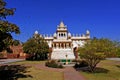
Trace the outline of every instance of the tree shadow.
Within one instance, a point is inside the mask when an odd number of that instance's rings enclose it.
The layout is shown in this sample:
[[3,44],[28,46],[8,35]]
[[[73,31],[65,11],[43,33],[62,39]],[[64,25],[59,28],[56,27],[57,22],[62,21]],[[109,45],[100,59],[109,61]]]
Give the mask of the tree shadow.
[[1,66],[0,67],[0,80],[17,80],[19,78],[24,78],[31,77],[32,79],[32,76],[30,75],[23,74],[29,72],[25,69],[30,68],[25,66],[19,65],[3,65]]
[[[108,73],[109,71],[109,70],[104,68],[96,67],[94,73]],[[75,67],[76,71],[81,71],[89,73],[91,72],[89,68],[87,67],[83,67],[81,68],[76,68]]]
[[95,72],[96,73],[108,73],[109,71],[109,70],[104,68],[96,67]]
[[116,65],[116,67],[120,68],[120,65]]

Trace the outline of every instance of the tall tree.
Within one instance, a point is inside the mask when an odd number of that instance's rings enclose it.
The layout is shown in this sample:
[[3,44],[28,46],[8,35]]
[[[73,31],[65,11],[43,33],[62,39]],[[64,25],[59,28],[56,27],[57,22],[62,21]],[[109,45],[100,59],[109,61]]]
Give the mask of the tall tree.
[[12,45],[17,46],[21,44],[19,40],[13,40],[12,43]]
[[113,43],[115,42],[113,42],[108,39],[94,39],[89,42],[85,44],[85,46],[79,49],[80,55],[81,58],[85,60],[86,60],[87,64],[88,63],[90,71],[93,72],[94,72],[95,69],[98,63],[102,60],[109,55],[114,54],[116,54],[117,49],[116,51],[116,45]]
[[15,8],[6,8],[5,5],[6,7],[6,2],[4,0],[0,0],[0,51],[4,50],[9,46],[12,41],[12,37],[11,33],[15,32],[13,33],[18,34],[20,33],[19,27],[15,24],[11,23],[6,20],[7,16],[14,15]]
[[31,59],[34,60],[43,60],[47,59],[48,56],[47,55],[49,51],[49,47],[47,43],[48,42],[45,42],[43,38],[39,36],[41,35],[37,34],[35,35],[26,42],[23,44],[23,48],[24,52],[32,55]]
[[117,52],[116,51],[117,57],[119,57],[120,59],[120,42],[118,41],[113,42],[117,45],[116,46]]

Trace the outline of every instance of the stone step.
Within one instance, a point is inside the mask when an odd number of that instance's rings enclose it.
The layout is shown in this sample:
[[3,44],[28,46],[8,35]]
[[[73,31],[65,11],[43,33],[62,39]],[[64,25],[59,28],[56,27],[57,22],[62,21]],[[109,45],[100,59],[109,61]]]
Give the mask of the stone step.
[[[70,49],[59,49],[57,50],[53,50],[51,57],[51,59],[67,59],[65,58],[70,59],[75,59],[75,57],[73,51]],[[67,54],[67,58],[66,56]]]

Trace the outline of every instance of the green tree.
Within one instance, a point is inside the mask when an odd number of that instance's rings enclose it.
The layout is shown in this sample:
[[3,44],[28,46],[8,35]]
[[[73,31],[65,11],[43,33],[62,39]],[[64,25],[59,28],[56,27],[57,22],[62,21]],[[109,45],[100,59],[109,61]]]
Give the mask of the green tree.
[[20,33],[19,27],[15,24],[11,23],[6,20],[7,16],[14,15],[14,13],[15,9],[13,8],[9,8],[11,9],[4,7],[6,6],[6,2],[4,0],[0,0],[0,51],[4,50],[10,45],[12,41],[12,37],[11,33],[15,32],[13,33],[18,34]]
[[48,56],[47,55],[49,51],[49,47],[47,43],[48,42],[45,42],[43,38],[39,36],[41,35],[37,34],[35,35],[26,42],[23,44],[23,49],[25,53],[30,54],[32,55],[31,59],[34,60],[43,60],[47,59]]
[[12,45],[16,46],[20,45],[20,41],[18,40],[13,40]]
[[119,41],[115,41],[117,52],[116,51],[117,57],[120,57],[120,42]]
[[120,48],[117,48],[117,54],[116,52],[117,56],[118,57],[120,58]]
[[79,47],[80,57],[85,60],[86,60],[86,61],[88,64],[89,68],[91,72],[95,72],[94,71],[97,65],[101,60],[105,59],[108,55],[109,54],[110,55],[111,54],[115,54],[116,52],[116,48],[114,42],[113,42],[108,39],[94,39],[90,41],[91,42],[86,43],[84,47],[80,48]]

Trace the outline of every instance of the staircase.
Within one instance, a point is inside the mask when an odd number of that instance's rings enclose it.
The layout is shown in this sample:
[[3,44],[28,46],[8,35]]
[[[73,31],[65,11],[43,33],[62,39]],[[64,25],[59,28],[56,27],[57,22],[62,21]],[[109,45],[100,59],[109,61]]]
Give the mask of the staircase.
[[[52,56],[51,54],[51,59],[67,59],[65,58],[70,59],[75,59],[74,53],[73,53],[72,49],[53,49]],[[67,58],[66,56],[67,54]]]

